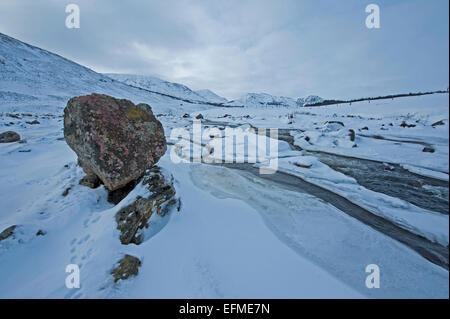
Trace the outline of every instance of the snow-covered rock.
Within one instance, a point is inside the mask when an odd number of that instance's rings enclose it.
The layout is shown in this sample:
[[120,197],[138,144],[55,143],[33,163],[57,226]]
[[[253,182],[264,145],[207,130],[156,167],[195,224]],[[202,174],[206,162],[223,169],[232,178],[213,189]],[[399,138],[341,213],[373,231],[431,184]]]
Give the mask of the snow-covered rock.
[[176,202],[173,198],[175,194],[175,190],[173,186],[173,176],[166,172],[162,172],[158,166],[153,166],[144,176],[142,182],[142,186],[148,190],[147,196],[138,196],[134,202],[118,211],[115,217],[117,224],[117,229],[121,232],[120,239],[122,244],[127,245],[131,243],[138,245],[142,243],[145,239],[145,230],[148,226],[149,220],[152,216],[155,213],[161,216],[165,216]]
[[302,98],[298,98],[296,103],[297,103],[298,106],[301,106],[313,104],[320,103],[324,101],[324,99],[318,96],[314,95],[309,95],[309,96]]

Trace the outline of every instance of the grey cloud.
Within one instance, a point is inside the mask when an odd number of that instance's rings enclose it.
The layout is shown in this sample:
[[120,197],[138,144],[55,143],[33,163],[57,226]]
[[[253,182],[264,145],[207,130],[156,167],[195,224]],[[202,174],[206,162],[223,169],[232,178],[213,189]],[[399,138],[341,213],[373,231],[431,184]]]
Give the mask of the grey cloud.
[[263,92],[294,97],[313,94],[334,98],[354,97],[444,88],[448,85],[448,0],[429,1],[423,0],[378,0],[381,10],[381,30],[368,30],[365,26],[365,5],[369,2],[360,0],[338,1],[327,0],[289,1],[201,1],[181,0],[147,1],[130,0],[126,1],[86,0],[72,1],[81,7],[81,29],[69,30],[64,27],[66,2],[54,0],[3,0],[0,4],[0,31],[25,41],[55,52],[100,72],[117,72],[155,75],[171,81],[181,82],[195,89],[208,88],[229,98],[234,98],[246,92]]

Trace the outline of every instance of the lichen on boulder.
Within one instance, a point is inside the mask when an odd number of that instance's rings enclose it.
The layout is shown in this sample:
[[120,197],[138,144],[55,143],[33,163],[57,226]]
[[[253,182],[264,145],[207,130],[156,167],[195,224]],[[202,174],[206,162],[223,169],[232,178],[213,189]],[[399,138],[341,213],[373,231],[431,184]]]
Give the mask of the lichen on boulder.
[[162,125],[154,116],[150,106],[146,104],[139,104],[135,105],[130,101],[123,99],[118,99],[105,95],[94,94],[73,98],[69,100],[64,111],[64,137],[69,146],[74,150],[78,157],[78,162],[87,175],[94,174],[99,177],[108,190],[117,190],[132,181],[141,177],[146,170],[154,165],[166,151],[167,147]]

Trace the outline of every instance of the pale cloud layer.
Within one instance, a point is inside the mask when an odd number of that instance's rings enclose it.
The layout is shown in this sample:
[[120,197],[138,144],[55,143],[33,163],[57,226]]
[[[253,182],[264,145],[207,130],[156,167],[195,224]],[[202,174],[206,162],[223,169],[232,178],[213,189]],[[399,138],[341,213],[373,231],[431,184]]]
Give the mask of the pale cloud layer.
[[[0,32],[59,54],[101,72],[131,73],[158,76],[166,80],[180,82],[194,89],[208,88],[228,98],[235,98],[247,92],[263,92],[294,97],[315,94],[330,98],[345,98],[448,88],[449,25],[447,0],[383,0],[375,1],[355,0],[337,1],[333,0],[233,1],[202,1],[180,0],[139,1],[87,0],[70,1],[50,0],[0,0]],[[379,4],[381,11],[381,28],[377,30],[365,28],[365,6],[371,2]],[[70,3],[78,4],[81,10],[81,29],[69,29],[65,27],[65,6]]]

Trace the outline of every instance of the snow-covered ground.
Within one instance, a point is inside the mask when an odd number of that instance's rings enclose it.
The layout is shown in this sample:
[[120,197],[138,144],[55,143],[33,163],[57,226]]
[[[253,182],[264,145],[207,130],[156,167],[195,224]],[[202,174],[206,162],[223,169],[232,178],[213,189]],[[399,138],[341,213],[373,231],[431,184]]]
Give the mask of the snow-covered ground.
[[[366,189],[355,180],[318,161],[313,151],[321,151],[390,163],[397,163],[414,172],[448,180],[448,94],[356,103],[349,105],[303,108],[294,104],[286,106],[271,104],[240,107],[215,107],[205,104],[180,101],[166,85],[164,95],[133,87],[92,71],[65,59],[0,34],[0,132],[11,130],[18,132],[25,142],[0,144],[0,231],[12,225],[18,225],[14,237],[0,241],[0,298],[337,298],[449,298],[448,270],[431,262],[407,246],[359,221],[329,203],[306,192],[301,192],[242,170],[201,163],[174,163],[170,151],[180,145],[172,145],[158,164],[174,176],[177,195],[181,200],[181,211],[174,210],[164,217],[153,216],[142,245],[121,245],[114,217],[117,211],[135,199],[145,189],[140,184],[116,206],[107,202],[107,192],[103,186],[94,190],[77,184],[83,175],[74,153],[63,140],[62,112],[69,97],[95,92],[149,104],[162,123],[168,140],[174,127],[192,131],[194,117],[201,113],[205,123],[219,122],[246,126],[286,129],[291,133],[295,144],[310,152],[294,150],[285,142],[279,142],[277,163],[280,170],[341,195],[356,204],[404,229],[444,246],[448,245],[448,215],[417,207],[406,201]],[[110,272],[124,254],[136,255],[142,262],[138,276],[114,284]],[[67,289],[65,267],[74,263],[80,266],[81,289]],[[380,289],[368,289],[365,284],[368,264],[378,264],[381,274]],[[434,148],[435,153],[421,152],[425,146]],[[350,140],[349,129],[355,131],[355,141]],[[260,159],[259,166],[271,158]],[[67,197],[61,194],[70,187]],[[46,234],[37,237],[39,229]],[[29,124],[35,119],[41,124]],[[443,125],[431,125],[441,120]]]

